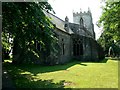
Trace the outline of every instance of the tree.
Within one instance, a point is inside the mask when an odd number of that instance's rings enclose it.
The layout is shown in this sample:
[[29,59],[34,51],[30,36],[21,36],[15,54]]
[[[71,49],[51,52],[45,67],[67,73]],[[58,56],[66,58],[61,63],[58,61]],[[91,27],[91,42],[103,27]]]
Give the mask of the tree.
[[[103,27],[104,32],[103,33],[99,39],[100,40],[98,40],[100,44],[104,47],[105,47],[106,54],[108,51],[109,47],[113,45],[113,42],[114,44],[114,46],[118,48],[119,50],[118,43],[120,44],[120,30],[119,32],[120,28],[120,19],[119,21],[120,15],[119,17],[120,9],[120,1],[116,2],[110,2],[110,0],[108,0],[105,2],[105,6],[103,7],[103,11],[102,15],[99,20],[99,24],[102,28]],[[115,44],[114,42],[115,41]]]
[[[46,16],[45,15],[43,11],[49,12],[50,11],[54,11],[48,2],[39,2],[41,3],[29,2],[30,3],[24,2],[20,3],[14,2],[3,2],[2,5],[3,10],[2,11],[3,18],[3,22],[2,43],[4,50],[6,50],[11,46],[13,50],[13,63],[17,63],[19,64],[25,62],[30,62],[30,63],[34,62],[34,61],[42,58],[42,60],[45,60],[50,54],[51,49],[54,53],[58,53],[56,49],[57,48],[53,46],[56,45],[57,41],[57,39],[53,30],[54,28],[48,17]],[[35,44],[36,42],[40,45],[41,49],[41,51],[40,51],[37,49]],[[13,40],[14,41],[10,43],[9,40],[11,37]],[[44,56],[45,54],[46,56],[46,57]]]

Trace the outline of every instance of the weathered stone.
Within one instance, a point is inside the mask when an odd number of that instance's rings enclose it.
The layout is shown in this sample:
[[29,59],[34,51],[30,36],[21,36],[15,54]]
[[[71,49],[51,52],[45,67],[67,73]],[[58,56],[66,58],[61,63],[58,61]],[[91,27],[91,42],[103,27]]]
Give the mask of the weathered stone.
[[94,26],[92,20],[92,15],[90,11],[90,10],[87,12],[81,13],[83,12],[77,13],[73,13],[73,19],[74,23],[70,23],[68,17],[65,18],[65,21],[62,20],[54,15],[50,13],[45,12],[46,15],[51,18],[51,22],[52,22],[55,27],[56,25],[54,32],[55,30],[55,34],[56,33],[59,40],[59,54],[60,55],[56,56],[60,58],[55,58],[53,54],[51,54],[47,61],[49,61],[48,63],[53,65],[56,64],[63,64],[68,62],[73,59],[77,59],[81,61],[98,61],[104,58],[104,53],[102,47],[96,42],[95,37]]

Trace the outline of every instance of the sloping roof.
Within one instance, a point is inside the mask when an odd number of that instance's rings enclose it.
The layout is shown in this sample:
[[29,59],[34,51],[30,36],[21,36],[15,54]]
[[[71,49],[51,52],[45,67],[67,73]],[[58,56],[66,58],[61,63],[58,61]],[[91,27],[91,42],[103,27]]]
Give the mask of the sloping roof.
[[74,33],[78,32],[76,31],[79,30],[80,27],[82,31],[81,32],[83,31],[84,32],[89,36],[89,35],[92,36],[90,32],[84,27],[79,25],[80,24],[70,23],[69,24],[70,28],[72,29]]
[[[70,34],[74,34],[77,28],[78,30],[80,28],[79,24],[71,23],[69,23],[69,32],[66,31],[64,27],[65,23],[66,22],[56,16],[50,13],[44,11],[45,15],[49,17],[50,19],[51,17],[51,22],[55,25],[56,25],[57,28],[62,31]],[[90,35],[91,37],[91,33],[87,30],[81,29],[89,36]],[[83,34],[83,36],[84,36],[84,35]]]
[[50,13],[44,12],[46,16],[50,17],[51,18],[51,22],[56,25],[57,28],[65,32],[70,34],[74,32],[69,28],[69,32],[68,32],[64,29],[65,21],[64,21],[56,16]]

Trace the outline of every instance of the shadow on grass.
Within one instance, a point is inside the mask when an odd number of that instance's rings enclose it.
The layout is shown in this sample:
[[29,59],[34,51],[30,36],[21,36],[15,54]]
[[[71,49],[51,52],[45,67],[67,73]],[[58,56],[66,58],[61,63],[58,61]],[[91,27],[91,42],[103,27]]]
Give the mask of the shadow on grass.
[[105,59],[99,62],[83,62],[75,60],[75,61],[70,62],[66,64],[61,65],[49,66],[35,65],[25,65],[23,64],[18,66],[18,65],[9,64],[8,62],[8,65],[4,65],[9,68],[8,69],[10,68],[8,67],[9,65],[17,68],[18,69],[25,71],[31,72],[32,74],[37,75],[39,73],[44,73],[57,71],[62,70],[66,70],[71,67],[77,64],[79,65],[86,66],[88,65],[84,63],[107,63],[108,59],[106,57]]
[[[16,83],[16,87],[19,88],[29,88],[33,89],[37,88],[35,89],[40,88],[64,88],[64,82],[66,81],[62,80],[58,83],[53,83],[53,79],[47,80],[42,80],[32,81],[28,79],[24,78],[25,79],[17,80]],[[19,81],[19,82],[18,83],[18,81]]]
[[[88,66],[85,64],[83,64],[79,61],[73,61],[75,62],[71,62],[66,64],[61,65],[49,66],[35,65],[23,65],[25,64],[19,65],[15,65],[11,63],[5,63],[5,66],[9,71],[13,71],[13,67],[16,71],[16,69],[30,72],[35,75],[39,73],[43,73],[57,71],[62,70],[66,70],[71,67],[77,64],[85,66]],[[10,69],[9,67],[11,67],[11,70]]]
[[87,64],[84,64],[80,63],[80,65],[87,66]]
[[[98,61],[84,61],[86,62],[82,61],[81,63],[107,63],[107,61],[110,59],[106,58],[105,59]],[[79,64],[81,65],[83,64]]]
[[[64,85],[66,81],[64,80],[59,81],[61,82],[55,83],[53,81],[53,79],[47,80],[36,79],[33,77],[36,77],[37,74],[40,73],[38,74],[44,73],[57,71],[62,70],[66,70],[71,67],[77,64],[79,65],[86,66],[88,65],[84,63],[90,63],[90,62],[83,62],[78,61],[74,61],[63,65],[47,66],[37,65],[14,65],[10,63],[5,63],[4,62],[3,67],[6,67],[7,70],[11,76],[12,79],[16,86],[16,87],[21,88],[37,88],[35,87],[42,88],[64,88]],[[105,63],[109,60],[106,58],[105,59],[99,62],[97,62],[96,63]],[[30,72],[28,73],[20,74],[24,72]],[[95,62],[91,62],[92,63],[95,63]]]
[[42,80],[38,78],[39,79],[35,78],[33,77],[35,77],[34,73],[30,73],[22,74],[20,73],[25,72],[25,69],[19,67],[14,65],[10,65],[6,64],[8,65],[6,69],[7,69],[7,73],[8,72],[10,76],[12,81],[13,81],[14,84],[16,89],[19,88],[17,89],[29,88],[33,89],[38,88],[36,89],[41,88],[64,88],[64,86],[65,80],[62,80],[56,83],[53,82],[53,79],[46,80]]

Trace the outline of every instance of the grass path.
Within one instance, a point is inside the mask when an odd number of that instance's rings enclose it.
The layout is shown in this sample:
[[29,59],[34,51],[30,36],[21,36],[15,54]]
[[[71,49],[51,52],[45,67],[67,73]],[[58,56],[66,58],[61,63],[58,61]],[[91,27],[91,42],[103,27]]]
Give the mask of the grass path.
[[39,88],[118,88],[118,61],[116,60],[107,60],[106,62],[96,63],[89,63],[91,62],[82,63],[78,61],[72,62],[64,65],[48,66],[30,65],[15,66],[10,64],[6,63],[4,65],[8,70],[8,71],[12,77],[14,82],[16,85],[16,87],[21,87],[26,88],[24,87]]

